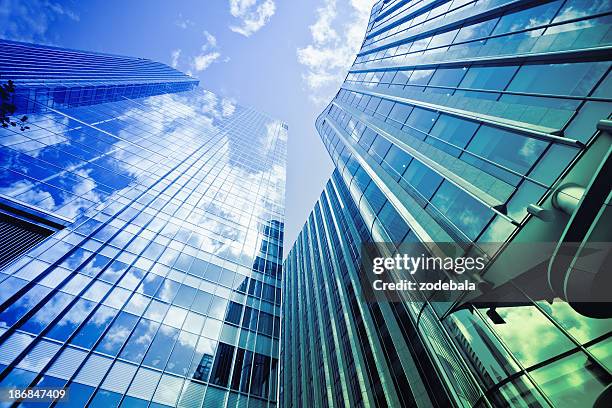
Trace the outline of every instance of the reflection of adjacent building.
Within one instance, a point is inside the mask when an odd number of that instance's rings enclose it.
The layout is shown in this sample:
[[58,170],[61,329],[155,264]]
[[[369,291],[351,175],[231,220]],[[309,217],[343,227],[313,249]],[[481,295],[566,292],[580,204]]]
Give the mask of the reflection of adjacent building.
[[[380,1],[373,6],[364,42],[338,94],[319,117],[316,126],[336,168],[285,261],[283,299],[282,400],[288,407],[311,404],[389,406],[590,406],[612,381],[611,344],[612,325],[606,304],[591,302],[609,300],[609,275],[605,257],[589,257],[597,241],[610,242],[610,114],[612,106],[610,63],[610,3],[563,0],[539,2],[457,1],[422,2]],[[474,254],[486,254],[492,260],[482,276],[472,276],[481,292],[445,298],[440,294],[428,299],[405,293],[401,302],[368,302],[362,296],[360,249],[363,242],[426,243],[434,255],[444,254],[444,246],[430,243],[450,243]],[[555,259],[530,266],[534,253],[545,247]],[[381,255],[393,255],[389,245],[380,245]],[[580,243],[557,248],[558,243]]]
[[0,247],[14,249],[10,255],[0,250],[5,268],[0,269],[0,387],[52,386],[69,388],[70,399],[55,406],[229,406],[273,407],[277,405],[280,308],[280,284],[283,230],[285,157],[287,125],[197,87],[198,81],[162,64],[147,60],[0,41],[0,50],[5,56],[0,66],[1,80],[15,79],[17,114],[28,112],[28,129],[0,129],[0,208],[2,218]]
[[[220,342],[217,348],[216,357],[210,354],[203,354],[192,377],[197,383],[188,385],[187,396],[192,394],[191,389],[199,387],[199,382],[226,387],[240,393],[249,394],[266,399],[275,398],[278,384],[279,361],[277,357],[255,352],[244,347],[256,333],[261,338],[279,339],[280,316],[230,300],[225,312],[223,334],[230,332],[239,332],[239,343],[242,347]],[[260,244],[252,268],[253,272],[280,278],[282,253],[283,223],[272,219],[260,228],[259,237]],[[242,293],[280,307],[280,288],[257,280],[246,277],[236,286],[236,293]]]

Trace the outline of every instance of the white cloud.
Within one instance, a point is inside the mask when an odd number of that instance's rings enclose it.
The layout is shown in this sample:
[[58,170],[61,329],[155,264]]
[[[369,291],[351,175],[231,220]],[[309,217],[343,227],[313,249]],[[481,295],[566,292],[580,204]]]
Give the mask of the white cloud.
[[171,52],[171,66],[175,69],[178,65],[179,58],[182,51],[180,50],[182,49],[177,49]]
[[230,8],[230,13],[242,22],[239,26],[230,26],[230,30],[248,37],[262,28],[270,19],[275,14],[276,6],[273,0],[265,0],[261,2],[257,0],[229,0]]
[[214,48],[217,46],[217,41],[216,37],[212,35],[212,34],[205,30],[203,33],[204,37],[206,38],[206,42],[203,46]]
[[317,9],[317,19],[310,27],[312,43],[297,49],[298,61],[306,67],[306,72],[302,74],[303,80],[311,92],[310,99],[317,104],[323,104],[329,102],[338,89],[361,46],[372,6],[376,0],[341,0],[350,3],[339,8],[348,10],[347,17],[338,14],[337,0],[325,0],[323,6]]
[[186,29],[190,27],[194,26],[195,23],[188,18],[183,17],[182,13],[179,13],[179,18],[176,22],[175,24],[179,27],[183,29]]
[[235,111],[236,107],[236,101],[232,99],[228,98],[224,98],[221,103],[222,111],[222,116],[225,117],[231,116]]
[[10,39],[10,40],[51,44],[57,41],[57,35],[53,35],[49,29],[52,24],[59,21],[64,22],[71,20],[76,23],[81,19],[77,14],[61,4],[50,1],[38,1],[26,2],[18,0],[0,0],[0,38]]
[[217,48],[217,41],[216,37],[206,30],[202,32],[205,40],[201,47],[202,53],[193,57],[191,64],[192,69],[198,72],[202,71],[209,67],[213,62],[218,61],[221,56],[221,52],[215,51]]
[[55,13],[60,16],[65,16],[74,21],[80,21],[80,17],[77,14],[70,10],[65,8],[61,5],[56,3],[48,2],[47,1],[46,6]]
[[197,72],[202,71],[209,67],[212,63],[218,59],[222,55],[218,52],[210,52],[212,53],[198,55],[198,56],[194,57],[193,62],[193,67]]

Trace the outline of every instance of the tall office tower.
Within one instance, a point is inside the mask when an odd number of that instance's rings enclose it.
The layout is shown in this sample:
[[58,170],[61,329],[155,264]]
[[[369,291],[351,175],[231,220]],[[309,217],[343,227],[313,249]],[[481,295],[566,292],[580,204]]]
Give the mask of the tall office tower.
[[[592,406],[612,381],[612,325],[609,293],[610,193],[612,78],[610,73],[612,5],[609,1],[558,0],[554,1],[398,1],[380,1],[373,7],[364,42],[339,92],[315,123],[336,169],[286,259],[283,280],[282,400],[286,406],[356,406],[563,407]],[[398,291],[391,302],[368,297],[367,269],[362,263],[362,243],[389,243],[377,246],[380,256],[392,256],[399,245],[421,248],[424,254],[445,255],[448,242],[468,255],[482,255],[488,264],[481,274],[465,274],[478,288],[467,292],[434,292]],[[530,266],[538,251],[550,250],[552,261]],[[606,242],[605,251],[580,252],[597,241]]]
[[[19,44],[21,51],[2,60],[2,80],[18,74],[33,82],[56,75],[62,62],[74,57],[84,64],[71,64],[73,72],[55,80],[41,101],[36,93],[15,78],[15,95],[26,95],[26,106],[39,106],[21,126],[0,128],[0,185],[2,220],[0,227],[3,267],[0,271],[0,390],[33,386],[68,388],[68,399],[45,402],[56,407],[171,406],[198,407],[272,407],[277,406],[280,296],[287,125],[195,86],[197,81],[151,61]],[[17,71],[25,53],[38,70],[28,74],[31,64]],[[10,120],[22,119],[18,108]],[[84,85],[77,79],[91,76]]]
[[0,39],[0,80],[12,80],[17,86],[13,98],[19,112],[25,113],[40,110],[43,106],[48,108],[81,106],[132,98],[191,90],[200,82],[164,64],[146,59],[80,51],[9,41]]

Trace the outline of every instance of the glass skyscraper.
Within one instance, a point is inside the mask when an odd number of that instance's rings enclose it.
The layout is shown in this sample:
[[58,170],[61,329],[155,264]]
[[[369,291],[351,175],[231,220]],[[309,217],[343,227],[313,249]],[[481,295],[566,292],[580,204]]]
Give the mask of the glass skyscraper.
[[67,388],[68,399],[22,404],[26,406],[157,407],[171,406],[198,407],[277,407],[279,361],[280,295],[287,125],[197,87],[198,81],[166,66],[146,60],[1,41],[1,83],[13,80],[15,88],[10,97],[18,107],[11,120],[27,115],[23,131],[20,126],[0,128],[0,328],[0,389],[39,387]]
[[13,98],[19,112],[25,113],[39,110],[42,107],[52,108],[81,106],[130,98],[134,98],[188,90],[192,89],[200,82],[166,65],[147,59],[71,50],[48,46],[28,44],[0,39],[0,73],[4,82],[11,80],[18,85]]
[[[522,268],[529,248],[544,244],[611,242],[610,193],[612,85],[612,3],[575,0],[535,1],[487,0],[415,1],[377,1],[372,10],[364,42],[339,92],[315,123],[336,168],[285,261],[283,280],[282,401],[285,407],[336,406],[588,407],[612,388],[612,323],[609,304],[584,300],[609,300],[609,265],[598,270],[593,263],[583,273],[579,249],[554,258],[541,268]],[[393,255],[393,245],[410,244],[440,251],[439,243],[453,243],[467,254],[482,253],[489,260],[475,293],[450,297],[438,292],[426,298],[410,291],[400,294],[400,302],[366,300],[362,275],[362,243],[391,243],[380,246],[382,255]]]

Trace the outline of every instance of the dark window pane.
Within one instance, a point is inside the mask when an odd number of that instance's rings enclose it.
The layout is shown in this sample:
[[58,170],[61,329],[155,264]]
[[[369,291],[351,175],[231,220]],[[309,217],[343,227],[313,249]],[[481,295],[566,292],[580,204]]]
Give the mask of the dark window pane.
[[225,387],[228,383],[230,372],[234,351],[234,347],[223,343],[219,343],[216,354],[210,380],[211,383]]
[[380,211],[379,216],[380,221],[389,235],[392,243],[400,243],[408,231],[408,227],[404,221],[393,207],[388,201]]
[[264,397],[268,396],[269,387],[270,365],[270,357],[257,353],[255,353],[253,367],[253,373],[251,387],[250,392],[255,395]]
[[234,302],[230,302],[227,311],[225,319],[226,322],[231,323],[238,325],[240,322],[240,320],[242,312],[242,305]]

